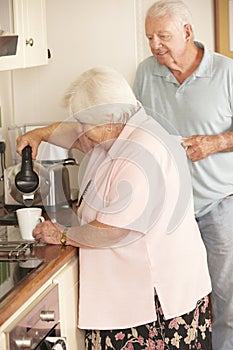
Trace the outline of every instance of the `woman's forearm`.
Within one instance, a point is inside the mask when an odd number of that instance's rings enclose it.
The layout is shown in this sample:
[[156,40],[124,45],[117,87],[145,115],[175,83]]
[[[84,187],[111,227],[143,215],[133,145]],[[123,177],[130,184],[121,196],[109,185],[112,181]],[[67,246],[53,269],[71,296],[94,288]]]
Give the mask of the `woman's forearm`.
[[46,126],[32,130],[22,135],[17,138],[17,151],[20,155],[24,148],[29,145],[32,147],[32,158],[35,159],[37,154],[39,145],[42,141],[50,143],[67,149],[76,148],[84,152],[89,151],[93,146],[88,142],[83,134],[82,126],[78,122],[74,122],[56,122]]
[[[123,241],[129,236],[130,230],[122,228],[110,226],[101,223],[97,221],[78,227],[71,227],[67,232],[67,244],[72,245],[77,247],[98,248],[107,248],[116,247],[117,245],[121,246]],[[134,232],[135,234],[132,239],[133,240],[143,237],[143,234]],[[130,244],[130,241],[125,244]]]

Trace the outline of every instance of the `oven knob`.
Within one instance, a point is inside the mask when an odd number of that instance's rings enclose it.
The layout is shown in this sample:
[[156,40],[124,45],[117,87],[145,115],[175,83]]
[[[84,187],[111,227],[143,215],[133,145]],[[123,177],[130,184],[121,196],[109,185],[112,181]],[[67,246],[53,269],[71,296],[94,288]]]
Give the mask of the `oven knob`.
[[27,348],[31,349],[32,345],[32,339],[28,338],[24,338],[22,339],[17,339],[16,338],[15,343],[18,349],[29,349]]
[[53,311],[48,311],[50,310],[46,311],[42,310],[40,314],[40,319],[43,321],[48,321],[46,322],[55,321],[55,312]]

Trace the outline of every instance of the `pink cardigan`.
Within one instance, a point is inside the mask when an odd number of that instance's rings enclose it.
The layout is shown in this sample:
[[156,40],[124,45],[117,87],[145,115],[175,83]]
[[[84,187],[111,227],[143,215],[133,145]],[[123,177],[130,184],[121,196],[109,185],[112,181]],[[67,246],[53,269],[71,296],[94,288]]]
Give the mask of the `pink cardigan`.
[[[80,249],[80,282],[79,327],[86,329],[117,329],[131,327],[147,323],[156,320],[154,304],[154,291],[156,290],[166,319],[181,315],[194,309],[198,300],[211,292],[211,285],[207,265],[206,252],[194,216],[194,212],[190,187],[190,198],[183,213],[182,219],[175,225],[172,233],[167,234],[167,227],[177,202],[179,194],[184,188],[184,179],[180,179],[174,158],[166,146],[153,131],[159,128],[158,124],[141,109],[128,123],[123,130],[119,138],[108,151],[99,146],[92,151],[84,172],[83,181],[80,192],[84,190],[87,182],[92,178],[92,183],[85,195],[83,202],[78,210],[78,214],[82,224],[96,220],[109,225],[128,228],[130,233],[127,239],[107,249]],[[180,146],[180,155],[183,160],[183,166],[187,166],[184,150]],[[135,232],[141,232],[143,236],[139,239]]]

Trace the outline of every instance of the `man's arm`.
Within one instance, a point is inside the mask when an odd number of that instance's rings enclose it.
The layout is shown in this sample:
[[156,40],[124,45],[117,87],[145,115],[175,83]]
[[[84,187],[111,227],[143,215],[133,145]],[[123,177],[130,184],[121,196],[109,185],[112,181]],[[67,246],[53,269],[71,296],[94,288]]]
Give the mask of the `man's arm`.
[[195,162],[205,158],[215,153],[222,152],[233,152],[233,131],[225,133],[214,135],[194,135],[183,139],[182,143],[183,147],[187,148],[187,157],[193,162]]

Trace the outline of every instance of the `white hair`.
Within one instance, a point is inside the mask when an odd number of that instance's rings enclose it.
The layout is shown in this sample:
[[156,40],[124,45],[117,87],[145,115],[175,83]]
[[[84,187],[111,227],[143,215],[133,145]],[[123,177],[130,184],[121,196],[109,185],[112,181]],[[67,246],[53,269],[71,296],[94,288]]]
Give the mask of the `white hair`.
[[178,28],[183,28],[184,24],[189,24],[193,27],[191,14],[188,8],[184,2],[180,0],[160,0],[156,2],[147,10],[146,17],[146,18],[149,17],[153,18],[154,17],[162,17],[166,15],[170,15]]
[[[104,122],[108,122],[111,114],[111,122],[121,122],[126,119],[125,114],[132,114],[132,110],[135,111],[135,107],[137,107],[137,100],[132,90],[124,77],[112,68],[105,66],[99,66],[84,72],[72,83],[66,92],[63,101],[63,106],[67,108],[72,115],[78,119],[82,118],[82,122],[87,122],[93,124],[99,124]],[[102,115],[102,121],[101,118],[101,113]]]

